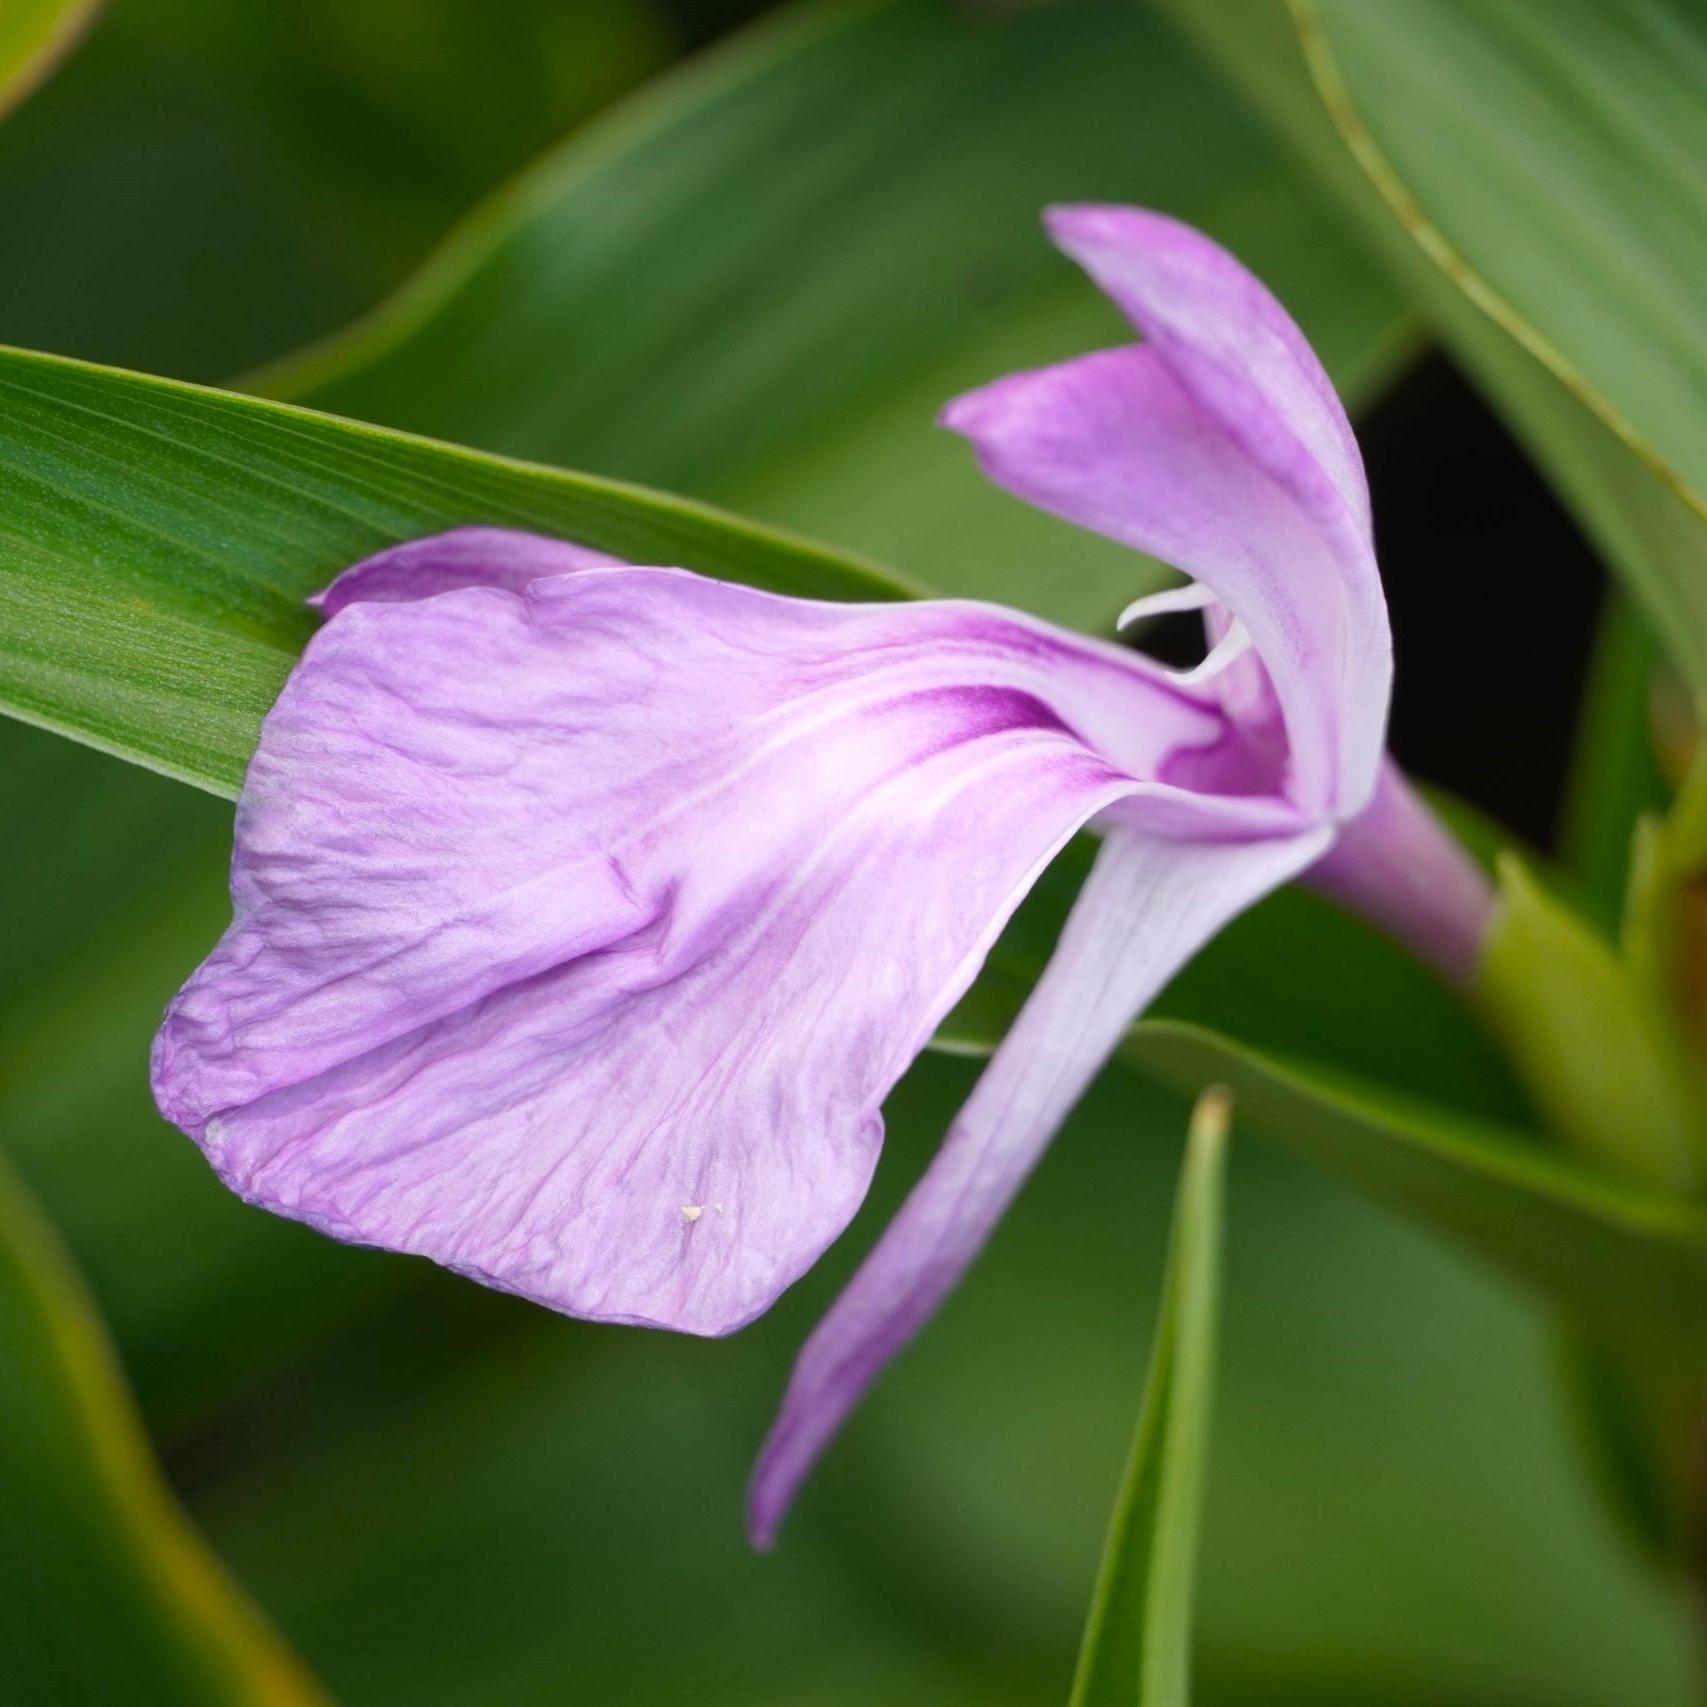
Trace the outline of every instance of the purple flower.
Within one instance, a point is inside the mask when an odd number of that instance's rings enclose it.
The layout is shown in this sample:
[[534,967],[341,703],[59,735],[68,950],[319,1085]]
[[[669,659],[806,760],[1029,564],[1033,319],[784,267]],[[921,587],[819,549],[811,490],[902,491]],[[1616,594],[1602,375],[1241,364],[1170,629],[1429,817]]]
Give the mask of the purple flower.
[[722,1335],[758,1316],[840,1233],[862,1200],[881,1143],[883,1099],[970,982],[1012,910],[1067,839],[1094,820],[1103,846],[1047,970],[910,1199],[806,1346],[752,1484],[752,1530],[767,1540],[801,1479],[865,1387],[951,1288],[1119,1036],[1179,966],[1239,910],[1302,872],[1386,924],[1453,977],[1469,969],[1487,900],[1483,883],[1382,758],[1391,652],[1359,453],[1334,393],[1295,325],[1252,276],[1202,235],[1148,212],[1083,206],[1051,215],[1051,235],[1121,305],[1146,341],[990,385],[946,411],[994,479],[1027,500],[1180,566],[1193,583],[1134,609],[1201,608],[1213,650],[1189,673],[1002,608],[962,601],[853,607],[782,598],[673,569],[627,566],[560,542],[478,527],[404,545],[347,570],[318,601],[328,618],[267,718],[238,809],[231,929],[171,1005],[153,1056],[156,1098],[239,1195],[342,1239],[424,1254],[466,1275],[578,1316]]

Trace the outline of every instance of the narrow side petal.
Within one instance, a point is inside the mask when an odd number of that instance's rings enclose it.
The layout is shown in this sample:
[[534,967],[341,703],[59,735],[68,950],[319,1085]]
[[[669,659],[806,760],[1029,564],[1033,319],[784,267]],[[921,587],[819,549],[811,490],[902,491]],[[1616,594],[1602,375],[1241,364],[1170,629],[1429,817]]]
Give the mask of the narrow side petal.
[[356,602],[408,602],[471,586],[488,586],[520,593],[536,579],[593,568],[621,566],[622,560],[583,546],[538,535],[494,527],[470,526],[389,547],[344,570],[328,587],[306,601],[327,617]]
[[976,605],[835,606],[788,600],[666,569],[592,569],[529,582],[524,595],[483,584],[416,601],[349,604],[315,637],[266,724],[239,809],[232,929],[171,1006],[154,1054],[156,1097],[241,1195],[345,1239],[412,1251],[569,1313],[719,1334],[750,1320],[839,1233],[863,1195],[880,1136],[881,1099],[970,980],[1015,903],[1067,836],[1099,811],[1239,840],[1294,825],[1283,802],[1204,799],[1151,783],[1175,753],[1218,738],[1220,713],[1151,675],[1131,654]]
[[929,1169],[799,1355],[779,1416],[761,1451],[749,1490],[749,1527],[756,1545],[768,1547],[804,1478],[871,1383],[931,1315],[971,1263],[1059,1126],[1135,1018],[1188,957],[1235,915],[1318,858],[1333,832],[1320,828],[1287,838],[1243,844],[1191,845],[1125,829],[1110,832],[1041,980],[981,1077]]

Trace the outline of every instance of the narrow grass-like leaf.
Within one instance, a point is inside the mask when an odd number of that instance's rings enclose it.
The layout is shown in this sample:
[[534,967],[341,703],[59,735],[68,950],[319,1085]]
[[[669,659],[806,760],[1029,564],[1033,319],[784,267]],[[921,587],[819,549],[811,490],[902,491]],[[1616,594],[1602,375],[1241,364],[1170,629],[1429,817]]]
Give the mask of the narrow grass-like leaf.
[[318,1707],[321,1692],[225,1573],[177,1507],[151,1455],[95,1309],[51,1229],[4,1162],[0,1163],[0,1505],[6,1515],[0,1558],[0,1661],[5,1699],[19,1707],[62,1707],[68,1703],[134,1703],[138,1707]]
[[1568,1312],[1630,1341],[1707,1348],[1707,1213],[1690,1201],[1623,1183],[1520,1131],[1444,1108],[1329,1069],[1251,1048],[1197,1026],[1154,1020],[1138,1025],[1124,1052],[1146,1071],[1183,1086],[1227,1085],[1247,1121],[1464,1243]]
[[864,562],[681,499],[495,457],[247,397],[35,354],[0,350],[0,472],[8,491],[0,526],[0,709],[215,791],[234,796],[263,716],[312,625],[303,599],[353,560],[393,542],[472,522],[531,528],[583,542],[635,561],[677,565],[794,594],[833,598],[896,598],[913,590]]
[[[50,88],[8,117],[0,157],[0,227],[9,257],[29,260],[0,269],[0,339],[15,344],[212,384],[350,320],[406,275],[480,195],[673,56],[675,32],[663,0],[502,0],[502,29],[488,0],[285,0],[276,4],[223,4],[216,0],[115,0],[53,76]],[[11,17],[42,0],[0,0],[0,31]]]
[[1189,1700],[1192,1617],[1201,1506],[1209,1442],[1219,1301],[1225,1162],[1231,1107],[1227,1093],[1213,1088],[1198,1098],[1176,1202],[1162,1305],[1135,1438],[1113,1515],[1072,1692],[1072,1707],[1184,1707]]
[[1642,604],[1671,656],[1698,690],[1707,684],[1707,313],[1695,284],[1706,258],[1707,115],[1698,95],[1707,61],[1707,27],[1699,8],[1671,0],[1612,6],[1577,0],[1531,9],[1495,0],[1295,0],[1227,0],[1212,8],[1162,2],[1268,113],[1353,211],[1366,235],[1541,462]]

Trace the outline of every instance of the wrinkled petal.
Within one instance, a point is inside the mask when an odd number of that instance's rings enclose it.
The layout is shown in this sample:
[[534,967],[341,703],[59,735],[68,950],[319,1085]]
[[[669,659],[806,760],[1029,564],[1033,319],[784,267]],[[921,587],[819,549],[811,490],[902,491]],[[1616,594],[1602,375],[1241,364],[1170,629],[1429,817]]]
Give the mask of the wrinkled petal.
[[316,636],[269,717],[239,805],[232,928],[171,1007],[155,1050],[156,1098],[241,1195],[344,1239],[416,1252],[569,1313],[717,1333],[750,1320],[816,1257],[861,1201],[880,1138],[880,1101],[975,973],[996,933],[1044,863],[1093,813],[1178,836],[1247,840],[1297,829],[1285,801],[1197,798],[1153,781],[1175,754],[1218,739],[1221,714],[1130,654],[988,607],[953,602],[855,608],[784,599],[666,569],[589,569],[525,582],[503,575],[412,602],[350,602]]
[[1368,499],[1355,441],[1327,378],[1281,305],[1237,261],[1202,235],[1163,217],[1128,208],[1076,207],[1056,210],[1048,220],[1052,236],[1123,308],[1147,341],[998,381],[949,405],[943,421],[970,438],[989,477],[1029,502],[1168,561],[1209,587],[1249,632],[1285,713],[1291,748],[1291,788],[1302,807],[1344,817],[1362,808],[1374,786],[1390,687],[1391,643],[1370,537]]
[[1040,982],[982,1076],[924,1177],[800,1353],[779,1417],[761,1452],[749,1492],[749,1526],[756,1544],[768,1545],[803,1479],[872,1381],[929,1317],[972,1261],[1053,1135],[1133,1020],[1185,960],[1238,912],[1312,863],[1332,836],[1325,826],[1288,838],[1245,844],[1190,846],[1120,829],[1109,834]]
[[574,543],[512,530],[472,526],[400,544],[370,556],[341,573],[327,588],[306,601],[328,618],[354,602],[409,602],[470,586],[496,586],[519,594],[534,580],[591,568],[622,566],[622,560]]

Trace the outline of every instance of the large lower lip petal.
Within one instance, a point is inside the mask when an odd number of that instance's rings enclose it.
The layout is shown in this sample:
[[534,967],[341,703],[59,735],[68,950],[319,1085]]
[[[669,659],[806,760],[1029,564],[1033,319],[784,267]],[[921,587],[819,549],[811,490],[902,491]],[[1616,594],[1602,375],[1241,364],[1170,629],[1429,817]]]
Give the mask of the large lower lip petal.
[[671,570],[586,568],[510,590],[538,554],[416,602],[352,602],[315,639],[268,721],[240,804],[232,929],[173,1004],[156,1049],[156,1095],[239,1193],[346,1239],[413,1251],[573,1314],[719,1333],[744,1323],[818,1255],[859,1203],[877,1152],[882,1098],[972,977],[1010,910],[1067,835],[1097,811],[1152,812],[1170,834],[1249,840],[1292,822],[1280,802],[1205,800],[1148,782],[1173,751],[1214,737],[1219,716],[1130,655],[981,605],[844,607],[780,599]]

